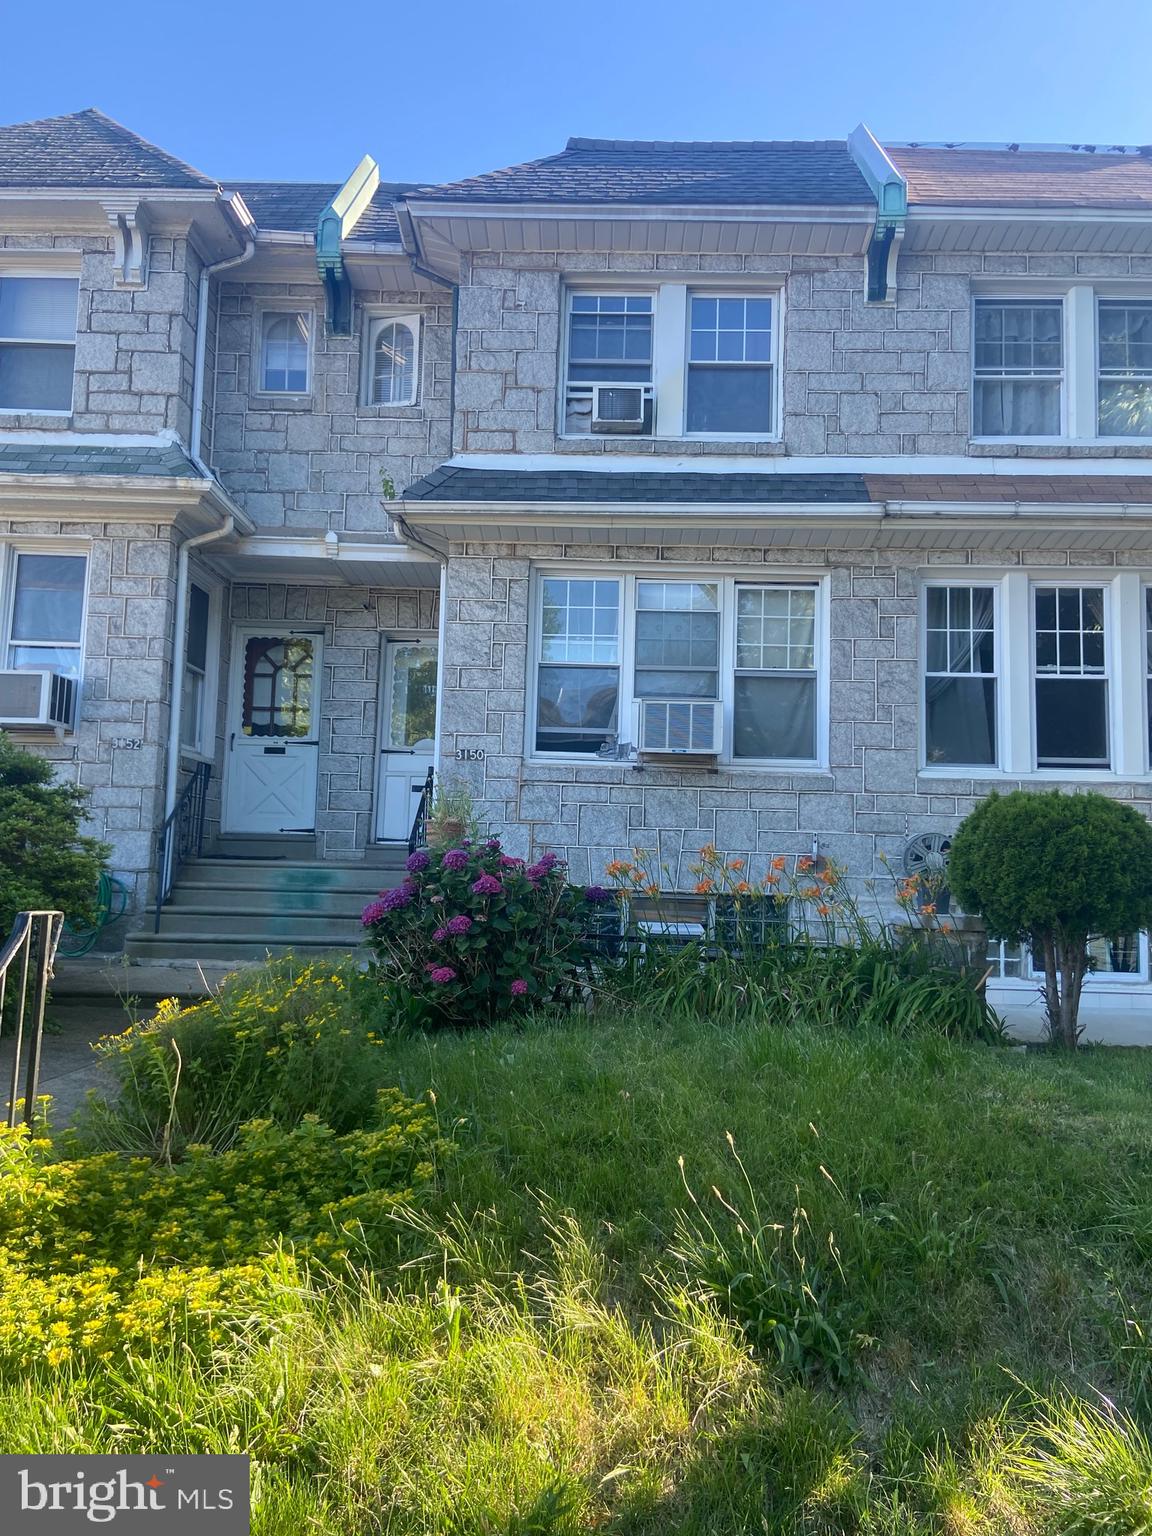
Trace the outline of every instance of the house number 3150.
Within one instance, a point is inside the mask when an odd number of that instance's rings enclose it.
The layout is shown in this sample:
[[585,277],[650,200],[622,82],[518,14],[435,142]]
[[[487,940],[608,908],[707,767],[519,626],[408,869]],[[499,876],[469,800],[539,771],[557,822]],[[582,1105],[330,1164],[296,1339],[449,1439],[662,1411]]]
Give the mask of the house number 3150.
[[455,752],[455,760],[462,762],[483,762],[487,756],[484,748],[457,748]]

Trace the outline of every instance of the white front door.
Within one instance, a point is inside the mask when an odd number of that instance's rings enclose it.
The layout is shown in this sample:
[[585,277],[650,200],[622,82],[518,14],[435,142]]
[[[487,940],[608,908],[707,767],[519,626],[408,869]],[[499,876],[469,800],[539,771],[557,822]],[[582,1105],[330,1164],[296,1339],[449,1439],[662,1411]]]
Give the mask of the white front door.
[[434,759],[438,658],[436,639],[385,642],[381,707],[381,741],[379,762],[376,839],[395,842],[408,840],[420,793]]
[[227,761],[222,830],[232,833],[275,834],[314,831],[316,815],[321,637],[316,633],[263,627],[237,630],[234,640]]

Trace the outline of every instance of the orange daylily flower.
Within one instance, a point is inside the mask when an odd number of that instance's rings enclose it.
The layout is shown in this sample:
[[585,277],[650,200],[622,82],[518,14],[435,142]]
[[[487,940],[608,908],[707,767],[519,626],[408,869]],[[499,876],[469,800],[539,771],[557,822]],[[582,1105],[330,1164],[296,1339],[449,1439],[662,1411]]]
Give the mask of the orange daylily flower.
[[817,911],[819,915],[826,916],[830,913],[831,909],[827,903],[822,903],[817,906]]
[[744,860],[740,859],[737,859],[730,862],[728,867],[731,871],[736,872],[742,871],[744,868]]
[[772,859],[771,864],[771,868],[776,871],[783,871],[786,867],[786,859],[782,856],[777,856]]
[[660,893],[660,888],[657,883],[653,882],[644,887],[646,894],[650,897],[658,897]]
[[746,881],[742,880],[736,884],[735,891],[739,894],[750,894],[752,890],[751,885]]
[[774,885],[778,883],[779,877],[776,873],[767,873],[764,878],[764,885]]
[[810,856],[802,856],[797,859],[797,871],[806,871],[811,869],[814,863],[814,859]]
[[714,888],[714,882],[710,879],[702,879],[695,885],[695,894],[708,894],[712,892]]

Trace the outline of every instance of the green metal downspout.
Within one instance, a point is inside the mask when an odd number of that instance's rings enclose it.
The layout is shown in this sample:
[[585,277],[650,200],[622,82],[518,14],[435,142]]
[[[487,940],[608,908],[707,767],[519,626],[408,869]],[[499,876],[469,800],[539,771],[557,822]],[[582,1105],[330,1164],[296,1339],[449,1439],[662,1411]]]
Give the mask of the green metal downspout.
[[352,334],[352,287],[343,261],[342,244],[371,201],[379,184],[379,167],[371,157],[366,155],[320,215],[316,235],[316,258],[318,274],[326,292],[327,324],[332,335],[347,336]]
[[908,211],[907,185],[906,180],[867,127],[861,123],[848,138],[848,149],[876,199],[877,210],[875,223],[867,253],[867,302],[872,303],[894,303],[897,255],[905,229]]

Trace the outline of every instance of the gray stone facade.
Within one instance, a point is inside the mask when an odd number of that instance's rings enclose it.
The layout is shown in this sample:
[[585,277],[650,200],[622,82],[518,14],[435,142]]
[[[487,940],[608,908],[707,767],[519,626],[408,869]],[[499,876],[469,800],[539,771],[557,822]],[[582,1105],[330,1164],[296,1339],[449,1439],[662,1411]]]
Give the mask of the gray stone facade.
[[51,548],[51,539],[66,538],[88,548],[88,590],[82,689],[77,728],[59,740],[50,735],[21,738],[54,763],[59,777],[88,789],[91,814],[88,831],[113,845],[112,869],[127,886],[133,904],[147,902],[155,856],[155,832],[162,818],[164,769],[169,718],[170,675],[177,541],[170,524],[105,522],[92,520],[13,520],[0,522],[0,537],[11,537],[22,548]]
[[[386,635],[435,634],[438,618],[437,590],[330,587],[264,583],[233,585],[230,591],[229,613],[232,623],[243,624],[270,620],[316,627],[323,635],[320,711],[321,721],[316,824],[317,851],[321,857],[338,861],[360,860],[372,839],[378,757],[380,665]],[[223,741],[217,781],[225,771]],[[227,685],[225,656],[222,695]]]
[[[352,336],[331,336],[323,323],[324,295],[318,284],[232,283],[222,288],[212,391],[211,463],[225,487],[260,527],[376,534],[390,530],[381,490],[385,477],[398,492],[450,455],[451,302],[448,290],[357,294]],[[414,406],[377,406],[362,402],[361,372],[367,313],[376,302],[397,313],[420,312],[422,319],[420,390]],[[258,330],[262,309],[293,306],[311,310],[315,317],[312,388],[309,398],[278,397],[259,393],[257,373]]]
[[4,430],[68,430],[81,432],[148,434],[172,431],[187,445],[190,439],[197,302],[201,261],[190,241],[180,237],[151,238],[147,284],[137,289],[115,287],[112,240],[104,236],[0,234],[0,252],[75,251],[79,257],[80,273],[72,415],[5,412],[1,418]]
[[[1011,779],[988,780],[957,770],[951,778],[919,772],[920,661],[919,596],[921,580],[935,568],[972,566],[973,581],[990,568],[1084,566],[1084,556],[1044,551],[1041,557],[1014,550],[947,551],[946,558],[915,550],[865,556],[834,547],[786,550],[493,545],[477,541],[454,550],[448,568],[441,753],[448,766],[458,748],[484,751],[484,761],[453,769],[469,782],[482,813],[517,855],[534,856],[549,848],[567,858],[576,880],[602,880],[606,863],[642,846],[667,870],[670,885],[691,889],[689,865],[705,842],[747,861],[751,879],[763,875],[772,856],[820,853],[846,866],[857,882],[874,880],[890,893],[890,870],[899,870],[908,837],[925,832],[949,832],[989,790],[1020,787]],[[777,570],[830,576],[830,748],[827,770],[776,771],[722,765],[715,771],[572,760],[532,761],[525,749],[529,690],[528,612],[532,562],[618,562],[622,573],[662,559],[670,569],[773,574]],[[1145,776],[1098,785],[1152,817],[1152,782]],[[1092,566],[1147,562],[1147,556],[1095,554]]]
[[[459,307],[455,450],[464,453],[494,452],[703,456],[862,455],[941,455],[1066,457],[1085,452],[1062,445],[969,444],[972,278],[1023,277],[1090,280],[1096,277],[1152,278],[1152,257],[1045,254],[904,255],[899,264],[895,305],[866,305],[864,263],[860,257],[655,255],[636,253],[515,253],[476,253],[466,262]],[[635,436],[564,437],[557,434],[559,377],[563,346],[563,277],[594,284],[598,273],[617,284],[632,278],[640,290],[663,281],[692,283],[694,274],[763,279],[783,294],[783,429],[781,441],[713,441]],[[1149,456],[1152,445],[1093,446],[1092,457]]]

